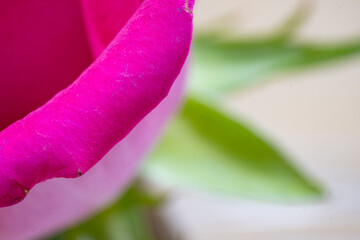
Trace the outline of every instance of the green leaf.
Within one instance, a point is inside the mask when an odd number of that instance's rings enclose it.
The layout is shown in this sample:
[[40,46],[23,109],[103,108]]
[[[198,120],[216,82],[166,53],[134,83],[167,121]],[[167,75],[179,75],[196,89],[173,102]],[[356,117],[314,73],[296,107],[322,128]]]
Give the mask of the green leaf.
[[167,130],[160,144],[150,156],[149,161],[145,164],[144,173],[154,181],[176,184],[201,188],[232,195],[265,200],[282,201],[289,201],[317,197],[321,194],[320,189],[308,180],[289,164],[285,156],[241,122],[229,118],[214,108],[192,98],[187,100],[183,110]]
[[306,45],[293,43],[290,35],[280,33],[275,36],[248,40],[220,40],[218,35],[210,35],[197,37],[194,42],[194,60],[191,74],[190,89],[196,93],[213,92],[224,92],[246,87],[266,80],[264,77],[282,71],[308,67],[360,53],[360,41],[341,45],[326,46]]
[[111,240],[116,240],[120,239],[125,240],[156,240],[155,236],[148,218],[148,212],[162,202],[162,199],[148,194],[142,189],[140,188],[138,183],[136,183],[130,187],[118,201],[111,206],[104,210],[82,223],[63,232],[59,233],[47,240],[100,240],[104,239]]

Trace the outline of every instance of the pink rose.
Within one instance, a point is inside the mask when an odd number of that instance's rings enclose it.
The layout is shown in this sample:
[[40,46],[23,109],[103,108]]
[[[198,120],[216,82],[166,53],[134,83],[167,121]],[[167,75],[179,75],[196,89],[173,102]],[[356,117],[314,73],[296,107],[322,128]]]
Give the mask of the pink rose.
[[[0,206],[16,205],[0,209],[0,239],[21,239],[34,238],[57,230],[83,218],[112,200],[133,175],[139,160],[155,138],[162,124],[179,100],[181,95],[182,75],[175,83],[170,95],[162,102],[180,71],[188,54],[192,31],[192,0],[104,0],[60,1],[18,0],[3,2],[0,12],[1,73],[0,88],[1,107],[0,112]],[[52,178],[58,178],[40,184],[36,184]],[[18,204],[27,195],[26,199]],[[99,163],[91,169],[101,159]]]

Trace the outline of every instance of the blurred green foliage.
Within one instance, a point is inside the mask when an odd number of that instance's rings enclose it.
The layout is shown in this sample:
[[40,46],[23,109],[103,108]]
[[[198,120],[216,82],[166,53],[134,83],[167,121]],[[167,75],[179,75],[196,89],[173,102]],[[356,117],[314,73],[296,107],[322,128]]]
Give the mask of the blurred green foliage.
[[261,83],[269,79],[270,76],[276,73],[293,70],[300,70],[326,63],[360,53],[360,40],[358,39],[344,43],[324,44],[301,43],[296,40],[297,31],[308,17],[311,7],[307,2],[300,2],[294,13],[276,29],[273,30],[269,35],[246,38],[247,37],[232,37],[230,32],[223,29],[213,30],[213,32],[204,34],[197,33],[193,41],[193,59],[191,71],[190,91],[197,94],[204,93],[226,93],[230,91],[238,91],[252,85]]
[[196,93],[219,91],[223,93],[230,91],[237,91],[250,85],[257,84],[269,79],[269,75],[285,71],[298,70],[336,60],[356,54],[360,53],[360,41],[356,41],[343,45],[337,44],[329,46],[323,45],[306,44],[294,43],[291,33],[283,34],[281,33],[274,36],[266,37],[261,39],[243,40],[225,40],[218,34],[199,36],[194,40],[194,49],[193,58],[194,58],[191,75],[190,90]]
[[193,98],[189,98],[180,114],[176,118],[166,132],[161,142],[145,165],[145,172],[152,175],[146,176],[161,182],[170,182],[191,187],[195,186],[221,193],[236,196],[244,196],[254,198],[281,201],[299,200],[305,198],[317,196],[320,192],[319,188],[304,178],[287,162],[287,158],[270,144],[257,135],[239,120],[235,120],[220,111],[216,108]]

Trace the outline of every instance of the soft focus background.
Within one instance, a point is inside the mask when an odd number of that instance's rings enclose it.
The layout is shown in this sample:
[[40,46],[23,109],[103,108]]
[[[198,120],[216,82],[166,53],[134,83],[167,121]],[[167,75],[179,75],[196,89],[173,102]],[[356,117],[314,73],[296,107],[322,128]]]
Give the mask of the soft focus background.
[[53,237],[55,239],[175,239],[179,240],[298,239],[360,239],[360,54],[360,1],[356,0],[250,0],[197,0],[195,11],[195,39],[193,47],[188,95],[183,112],[168,126],[161,144],[151,153],[138,181],[115,205],[79,226]]
[[[282,205],[221,198],[190,192],[174,192],[172,201],[167,208],[167,215],[185,235],[185,239],[197,240],[244,239],[360,239],[360,89],[360,57],[354,57],[331,64],[269,77],[270,83],[253,87],[244,92],[231,94],[228,98],[226,106],[234,112],[245,116],[270,136],[288,153],[295,164],[322,183],[327,192],[324,199],[312,203],[297,205]],[[210,29],[215,25],[228,28],[239,36],[257,36],[270,33],[285,21],[299,6],[299,1],[307,5],[309,12],[304,22],[296,32],[296,41],[324,43],[346,42],[360,38],[360,0],[320,0],[316,1],[266,0],[226,0],[222,1],[206,0],[198,0],[195,18],[196,30]]]

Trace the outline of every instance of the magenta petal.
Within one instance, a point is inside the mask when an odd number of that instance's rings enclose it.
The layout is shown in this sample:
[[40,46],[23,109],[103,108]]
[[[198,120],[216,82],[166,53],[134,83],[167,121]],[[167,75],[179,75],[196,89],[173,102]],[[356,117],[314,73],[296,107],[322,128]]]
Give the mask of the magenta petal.
[[35,184],[56,177],[65,177],[72,178],[80,176],[85,173],[101,159],[113,146],[127,135],[167,94],[173,82],[179,73],[188,53],[192,31],[192,16],[191,12],[192,4],[186,0],[145,0],[132,18],[95,62],[69,87],[58,94],[46,104],[19,121],[13,124],[0,133],[0,206],[8,206],[21,201]]
[[175,82],[168,97],[136,126],[132,132],[119,143],[95,166],[86,174],[82,177],[77,179],[55,179],[36,185],[26,199],[19,204],[9,207],[0,209],[0,239],[12,240],[27,239],[35,239],[71,225],[112,201],[119,193],[122,188],[133,176],[140,159],[153,143],[166,119],[175,108],[181,98],[184,79],[184,73],[182,73]]

